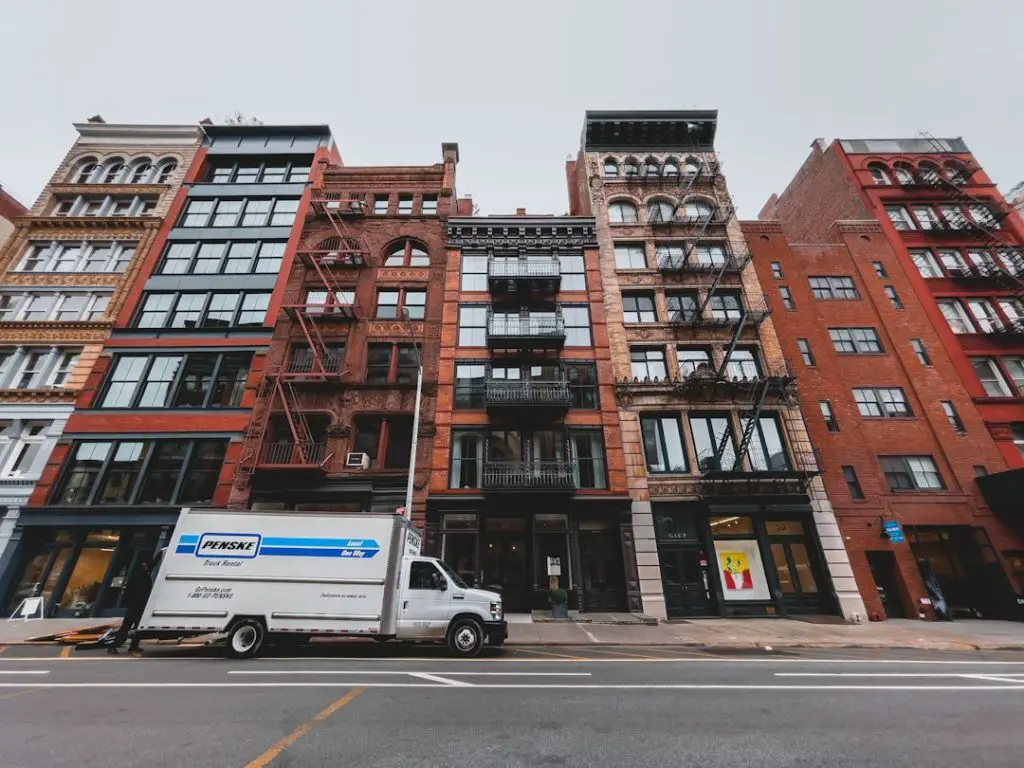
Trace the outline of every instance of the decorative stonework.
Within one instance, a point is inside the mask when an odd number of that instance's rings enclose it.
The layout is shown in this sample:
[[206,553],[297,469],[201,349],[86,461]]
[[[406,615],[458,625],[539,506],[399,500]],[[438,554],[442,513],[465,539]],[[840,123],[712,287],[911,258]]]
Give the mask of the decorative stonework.
[[593,248],[597,246],[596,224],[589,218],[576,223],[562,219],[545,221],[526,217],[519,219],[509,217],[482,224],[451,223],[448,228],[448,246],[465,249],[540,250]]
[[[370,339],[377,337],[386,337],[390,340],[402,341],[400,340],[409,336],[409,327],[403,322],[393,322],[371,321],[367,323],[367,335]],[[413,335],[417,338],[421,338],[424,330],[422,321],[414,321],[411,323]]]
[[406,281],[427,282],[430,277],[430,268],[392,268],[382,267],[378,269],[377,276],[378,282],[393,281]]

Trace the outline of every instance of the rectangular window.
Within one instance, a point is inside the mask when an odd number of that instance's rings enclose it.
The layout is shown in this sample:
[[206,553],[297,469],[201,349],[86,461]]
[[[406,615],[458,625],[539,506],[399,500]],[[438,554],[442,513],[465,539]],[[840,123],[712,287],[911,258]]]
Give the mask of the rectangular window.
[[886,206],[886,211],[889,218],[892,223],[897,230],[912,230],[916,228],[914,221],[905,207],[901,206]]
[[387,193],[378,193],[374,195],[374,204],[373,211],[374,215],[387,215],[388,211],[389,197]]
[[982,357],[978,358],[970,358],[971,364],[987,396],[992,397],[1012,397],[1014,394],[1008,385],[1001,371],[994,358]]
[[562,305],[562,311],[566,336],[565,347],[592,347],[589,307],[585,306]]
[[680,378],[685,378],[698,372],[702,372],[713,373],[711,367],[711,360],[709,350],[702,348],[693,348],[679,347],[677,350],[677,357],[679,368],[679,374]]
[[297,213],[300,201],[296,199],[279,199],[274,203],[273,210],[269,223],[270,226],[277,227],[292,226]]
[[809,284],[813,294],[816,299],[852,300],[860,297],[853,279],[847,276],[839,276],[837,277],[809,277]]
[[734,349],[728,360],[725,371],[726,378],[733,380],[756,380],[761,378],[761,372],[757,357],[756,351],[752,349]]
[[664,350],[657,348],[643,348],[639,349],[631,349],[631,372],[633,377],[640,380],[658,380],[667,378],[667,370]]
[[826,427],[829,432],[839,432],[839,426],[832,409],[830,402],[826,400],[819,401],[819,407],[825,423]]
[[[790,469],[790,464],[777,418],[773,415],[766,415],[758,419],[753,431],[747,452],[747,458],[752,471],[786,471]],[[740,421],[741,429],[746,430],[749,419],[741,417]]]
[[675,294],[666,294],[666,304],[670,322],[678,323],[681,322],[690,322],[696,317],[698,309],[697,296],[692,293],[677,293]]
[[[566,363],[565,368],[565,374],[570,394],[570,407],[582,409],[596,409],[598,405],[598,385],[596,367],[593,363]],[[531,378],[533,375],[534,367],[531,371]]]
[[829,328],[829,334],[836,352],[842,354],[870,354],[884,352],[874,328]]
[[262,326],[264,322],[269,304],[271,293],[250,293],[244,295],[236,324],[240,327]]
[[941,213],[943,222],[950,228],[957,230],[967,227],[967,221],[961,208],[956,205],[940,205],[939,209]]
[[421,214],[425,216],[433,216],[437,214],[438,200],[437,195],[424,195],[422,198]]
[[407,216],[412,214],[413,206],[413,195],[399,195],[398,206],[398,215],[403,216]]
[[461,259],[461,281],[460,286],[462,291],[476,291],[483,292],[488,290],[488,257],[483,255],[463,255]]
[[647,470],[651,473],[680,473],[688,471],[679,418],[673,415],[649,415],[645,414],[640,417],[642,438]]
[[234,227],[238,222],[239,215],[242,210],[244,201],[238,200],[219,200],[216,206],[216,211],[213,218],[212,227]]
[[931,456],[879,456],[890,490],[941,490],[945,487],[936,465]]
[[896,290],[893,286],[884,286],[884,292],[889,299],[893,307],[897,310],[903,310],[904,306]]
[[458,347],[482,347],[486,345],[487,306],[464,305],[459,307]]
[[240,224],[243,227],[261,227],[266,226],[271,210],[272,204],[272,200],[249,200],[245,206],[245,211]]
[[945,400],[940,402],[944,413],[953,430],[959,434],[965,434],[966,430],[952,401]]
[[42,468],[41,464],[45,464],[44,448],[47,440],[47,431],[50,426],[50,422],[6,422],[0,435],[0,451],[5,457],[0,474],[3,479],[19,479],[38,476]]
[[486,376],[486,363],[457,363],[455,372],[454,403],[455,408],[479,409],[484,407],[484,399]]
[[707,303],[707,308],[712,319],[719,320],[727,320],[732,321],[739,320],[743,313],[742,303],[739,294],[735,293],[717,293],[710,297]]
[[791,311],[795,309],[795,305],[789,288],[785,286],[779,286],[779,294],[785,309]]
[[954,334],[964,334],[973,333],[974,329],[970,319],[960,302],[954,299],[941,299],[936,302],[939,308]]
[[482,433],[475,431],[453,430],[451,441],[451,465],[449,479],[449,487],[454,489],[465,488],[479,488],[480,484],[483,460],[485,440]]
[[[353,443],[353,451],[368,454],[371,460],[371,466],[375,468],[407,468],[409,464],[412,432],[412,417],[404,415],[386,416],[356,416],[355,421],[355,435]],[[387,428],[386,438],[382,433],[386,424]]]
[[207,353],[190,353],[185,356],[175,355],[142,356],[130,355],[117,356],[112,366],[99,408],[204,408],[235,407],[239,405],[252,357],[252,352],[223,354]]
[[225,244],[221,243],[202,243],[199,246],[195,261],[192,267],[192,274],[218,274],[221,270],[221,266],[226,250]]
[[395,382],[399,384],[415,384],[417,379],[419,367],[418,364],[416,350],[413,344],[397,344],[397,361]]
[[783,270],[781,264],[778,262],[771,262],[770,266],[773,277],[777,279],[782,279],[784,276]]
[[910,254],[914,264],[923,278],[939,278],[943,276],[943,273],[931,252],[926,249],[911,249]]
[[655,310],[654,294],[623,294],[622,298],[624,323],[653,323],[657,321]]
[[607,479],[604,456],[603,438],[599,429],[575,429],[570,431],[569,437],[571,452],[577,463],[577,479],[579,488],[598,489],[607,488]]
[[876,276],[882,279],[887,279],[889,276],[885,267],[883,263],[879,261],[873,261],[872,264]]
[[807,367],[815,367],[815,362],[808,339],[801,338],[797,340],[797,346],[803,362]]
[[1012,380],[1019,394],[1024,397],[1024,357],[1003,357],[1002,361]]
[[187,204],[180,223],[181,227],[206,227],[214,208],[214,201],[208,200],[190,200]]
[[967,305],[971,315],[974,318],[975,324],[981,333],[991,333],[1002,327],[1002,323],[991,303],[985,299],[967,299]]
[[862,500],[865,498],[861,487],[854,467],[849,465],[845,465],[842,467],[844,478],[846,482],[851,499],[856,500]]
[[1024,455],[1024,422],[1011,422],[1011,431],[1013,442],[1023,457]]
[[131,441],[78,442],[73,447],[51,499],[52,503],[63,505],[106,504],[122,505],[137,504],[207,504],[211,502],[223,461],[227,440],[161,440],[143,442]]
[[968,275],[971,271],[959,251],[946,249],[938,251],[939,258],[941,265],[948,274],[955,276],[959,276]]
[[584,259],[583,255],[563,255],[558,257],[561,280],[560,290],[565,291],[583,291],[587,290]]
[[911,340],[911,344],[917,358],[922,365],[927,367],[931,367],[931,361],[926,349],[922,340],[916,338]]
[[392,349],[393,345],[389,343],[369,343],[367,349],[367,355],[365,379],[366,383],[382,384],[387,383],[390,373]]
[[913,213],[921,230],[930,230],[938,227],[938,218],[930,206],[913,206]]
[[909,417],[913,415],[906,399],[905,394],[901,388],[854,388],[852,391],[859,410],[862,416],[880,418],[892,418]]
[[641,243],[632,243],[628,244],[615,244],[614,248],[616,268],[624,270],[633,269],[643,269],[647,268],[644,245]]
[[731,471],[735,463],[736,449],[731,423],[727,414],[709,414],[689,417],[690,429],[693,442],[698,471],[702,473],[713,471]]

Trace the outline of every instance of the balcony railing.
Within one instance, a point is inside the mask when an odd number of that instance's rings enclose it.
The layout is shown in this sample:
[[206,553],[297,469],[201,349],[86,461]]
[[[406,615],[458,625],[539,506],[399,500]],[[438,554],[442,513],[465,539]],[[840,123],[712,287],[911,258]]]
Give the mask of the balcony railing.
[[731,255],[724,259],[711,259],[692,253],[688,255],[674,256],[667,256],[659,259],[658,269],[663,272],[677,272],[695,274],[713,274],[724,268],[725,273],[734,272],[741,272],[752,259],[749,253]]
[[741,462],[734,469],[733,464],[734,455],[731,451],[724,457],[715,457],[713,451],[705,451],[698,455],[698,470],[701,474],[700,481],[701,495],[706,496],[729,496],[759,494],[780,494],[784,495],[804,493],[811,479],[819,473],[816,468],[810,469],[795,467],[789,458],[783,454],[761,457],[762,467],[746,470]]
[[566,408],[570,406],[571,398],[567,382],[563,381],[514,381],[489,379],[485,383],[485,393],[484,400],[486,407],[491,408],[534,406],[543,407],[559,407]]
[[573,461],[539,461],[537,462],[485,462],[483,466],[482,479],[482,489],[486,491],[507,492],[540,491],[574,492],[578,486],[577,462]]
[[327,458],[326,443],[312,443],[298,444],[290,441],[264,443],[258,455],[257,467],[266,468],[321,469]]
[[364,216],[367,212],[367,200],[342,192],[329,192],[321,190],[314,190],[311,199],[311,205],[316,213],[324,212],[341,216]]
[[725,309],[717,309],[707,306],[702,314],[697,308],[686,308],[674,311],[670,317],[670,324],[678,326],[711,327],[733,327],[739,325],[745,314],[747,323],[757,326],[770,314],[771,310],[765,302],[758,302],[747,305],[744,309],[729,308]]
[[532,259],[491,258],[488,263],[488,275],[489,287],[492,292],[536,291],[555,293],[559,290],[561,280],[560,263],[556,258]]
[[560,349],[564,346],[566,334],[562,312],[540,316],[524,313],[517,315],[503,315],[499,316],[489,313],[487,320],[487,341],[489,347],[499,349]]
[[1024,317],[1006,321],[996,320],[988,320],[988,329],[983,331],[986,335],[1007,336],[1017,336],[1024,335]]
[[293,357],[288,363],[286,369],[286,373],[297,374],[307,374],[316,373],[337,374],[341,372],[341,361],[334,357],[329,356],[321,359],[318,364],[313,356],[309,355]]

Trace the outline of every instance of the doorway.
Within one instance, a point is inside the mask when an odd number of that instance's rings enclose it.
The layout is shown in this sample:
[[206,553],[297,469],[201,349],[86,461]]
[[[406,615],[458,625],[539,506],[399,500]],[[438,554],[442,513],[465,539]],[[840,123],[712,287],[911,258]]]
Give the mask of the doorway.
[[593,612],[626,611],[624,564],[621,538],[612,524],[601,521],[580,521],[579,541],[582,584],[582,610]]
[[813,614],[822,612],[822,602],[818,586],[821,581],[817,562],[813,559],[806,543],[803,522],[795,521],[765,521],[772,562],[786,611],[791,614]]
[[887,550],[880,551],[866,551],[869,566],[876,588],[878,595],[887,618],[906,618],[906,613],[899,585],[898,569],[894,553]]
[[709,583],[707,554],[696,546],[666,546],[659,549],[659,560],[668,618],[700,617],[718,614],[718,610]]
[[502,596],[506,613],[531,611],[532,586],[528,523],[526,517],[508,518],[489,517],[485,521],[482,549],[482,569],[483,573],[482,588],[499,592]]

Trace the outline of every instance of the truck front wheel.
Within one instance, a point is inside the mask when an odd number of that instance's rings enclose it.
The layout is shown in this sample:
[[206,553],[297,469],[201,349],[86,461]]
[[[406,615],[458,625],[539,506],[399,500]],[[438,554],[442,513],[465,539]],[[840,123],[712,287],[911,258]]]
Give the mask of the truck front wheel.
[[447,636],[447,643],[450,651],[453,655],[466,658],[472,658],[479,654],[484,642],[484,635],[483,630],[479,623],[471,619],[466,618],[455,620],[450,627]]
[[254,657],[260,649],[264,641],[266,635],[263,625],[254,619],[244,619],[237,622],[228,632],[226,648],[227,654],[230,658],[245,659]]

